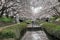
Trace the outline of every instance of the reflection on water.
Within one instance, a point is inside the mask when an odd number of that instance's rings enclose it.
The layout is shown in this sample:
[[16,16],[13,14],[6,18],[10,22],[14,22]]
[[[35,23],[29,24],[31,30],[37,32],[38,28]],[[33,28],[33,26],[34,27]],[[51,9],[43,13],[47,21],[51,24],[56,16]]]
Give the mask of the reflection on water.
[[32,32],[32,40],[41,40],[41,39],[38,33],[34,32],[33,34]]
[[24,40],[49,40],[44,31],[27,31],[23,38],[21,39]]

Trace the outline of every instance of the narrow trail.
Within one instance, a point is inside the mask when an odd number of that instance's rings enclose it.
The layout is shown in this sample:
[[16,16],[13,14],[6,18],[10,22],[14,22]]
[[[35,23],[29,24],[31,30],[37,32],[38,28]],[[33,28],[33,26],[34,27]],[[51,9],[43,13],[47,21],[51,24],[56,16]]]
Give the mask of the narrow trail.
[[[27,31],[24,36],[23,36],[21,40],[49,40],[47,36],[43,30],[34,31],[34,29],[31,29],[33,31],[28,31],[27,29]],[[35,24],[31,25],[33,24],[30,24],[26,27],[31,27],[32,28],[32,26],[35,27],[41,27]]]
[[15,25],[19,24],[21,23],[16,23],[18,24],[15,24],[3,27],[0,27],[0,31],[2,31],[2,30],[7,28],[10,27],[14,26]]

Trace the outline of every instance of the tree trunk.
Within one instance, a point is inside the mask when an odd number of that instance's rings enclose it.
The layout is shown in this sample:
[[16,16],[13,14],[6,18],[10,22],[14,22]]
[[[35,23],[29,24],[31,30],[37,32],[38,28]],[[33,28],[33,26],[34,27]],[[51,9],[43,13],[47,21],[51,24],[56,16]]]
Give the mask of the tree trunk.
[[[60,14],[55,7],[53,9],[57,12],[56,15],[58,16],[60,16]],[[57,15],[57,14],[58,14],[59,15]]]
[[1,18],[4,13],[4,11],[2,11],[0,15]]
[[60,0],[57,1],[60,2]]
[[16,22],[19,23],[20,22],[19,19],[19,14],[16,14]]

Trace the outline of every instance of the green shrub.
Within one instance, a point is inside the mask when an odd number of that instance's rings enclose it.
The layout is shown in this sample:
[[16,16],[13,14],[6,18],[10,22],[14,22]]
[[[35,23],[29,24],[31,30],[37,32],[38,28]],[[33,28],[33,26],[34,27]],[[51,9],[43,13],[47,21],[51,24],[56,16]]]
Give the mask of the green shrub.
[[40,20],[38,21],[37,19],[36,23],[40,25],[40,24],[45,22],[46,21]]
[[28,25],[24,22],[21,22],[20,25],[22,27],[26,27]]
[[18,30],[20,34],[21,30],[24,30],[22,29],[26,28],[27,24],[25,23],[21,23],[19,24],[14,24],[16,25],[9,26],[1,31],[0,32],[0,38],[16,38],[16,33],[18,36],[17,32]]
[[44,28],[45,28],[48,33],[57,37],[60,38],[60,25],[52,24],[54,23],[49,23],[45,22],[42,26]]
[[0,36],[1,34],[0,38],[11,38],[15,37],[15,33],[11,32],[13,31],[7,30],[3,30],[5,31],[0,32]]
[[55,17],[51,17],[50,20],[52,22],[53,22],[57,19]]
[[26,20],[25,22],[29,24],[32,23],[32,20]]

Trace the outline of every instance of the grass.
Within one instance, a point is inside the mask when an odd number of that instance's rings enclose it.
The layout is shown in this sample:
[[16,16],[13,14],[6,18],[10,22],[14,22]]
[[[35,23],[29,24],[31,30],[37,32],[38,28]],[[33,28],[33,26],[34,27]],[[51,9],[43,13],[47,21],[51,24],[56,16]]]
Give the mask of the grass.
[[[21,23],[19,24],[13,25],[9,27],[9,26],[0,31],[0,38],[15,38],[20,35],[21,29],[22,31],[25,27],[26,29],[27,24],[25,23]],[[18,33],[19,33],[19,34],[18,35]]]
[[14,20],[12,19],[9,17],[10,18],[5,17],[1,17],[0,20],[2,22],[12,22]]
[[5,17],[0,17],[0,27],[2,27],[8,25],[14,24],[13,21],[15,19],[8,17],[9,18]]
[[45,29],[48,33],[57,37],[60,38],[60,25],[59,25],[52,23],[45,22],[42,26],[44,29],[45,27]]
[[0,38],[11,38],[15,37],[15,33],[14,33],[10,30],[5,30],[1,32],[0,33]]

